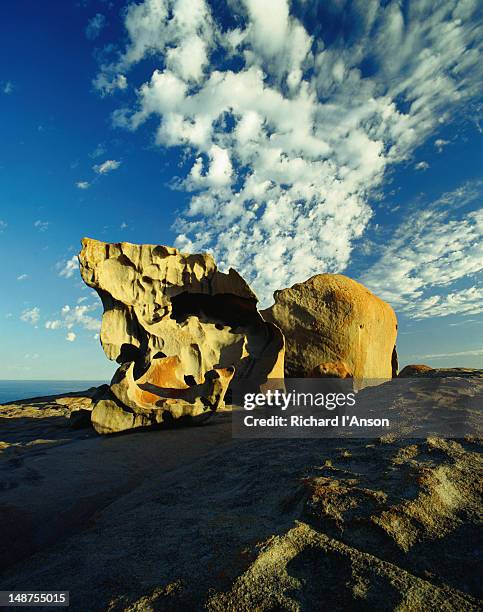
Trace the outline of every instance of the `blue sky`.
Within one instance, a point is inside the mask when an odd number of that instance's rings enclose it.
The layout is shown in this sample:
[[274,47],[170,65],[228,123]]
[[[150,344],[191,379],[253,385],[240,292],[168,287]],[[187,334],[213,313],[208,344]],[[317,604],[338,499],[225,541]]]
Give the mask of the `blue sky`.
[[222,268],[234,266],[248,279],[266,307],[274,290],[300,282],[318,272],[342,272],[360,281],[393,305],[399,317],[398,349],[401,364],[423,362],[435,366],[483,367],[481,299],[483,177],[482,173],[481,16],[477,1],[418,2],[242,0],[147,0],[143,2],[43,2],[6,0],[0,7],[3,46],[0,61],[0,299],[1,379],[109,379],[116,366],[106,360],[97,337],[101,312],[99,299],[81,282],[75,261],[81,237],[174,245],[186,250],[211,250]]

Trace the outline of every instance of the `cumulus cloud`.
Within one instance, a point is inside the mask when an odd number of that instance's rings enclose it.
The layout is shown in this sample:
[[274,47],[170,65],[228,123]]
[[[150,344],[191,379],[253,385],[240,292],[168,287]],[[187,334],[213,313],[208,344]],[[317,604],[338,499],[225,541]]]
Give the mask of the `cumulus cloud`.
[[48,320],[47,322],[46,320],[45,327],[47,329],[51,329],[53,330],[61,328],[62,324],[62,321],[58,320]]
[[93,170],[97,173],[102,175],[118,169],[121,163],[120,161],[114,160],[107,160],[101,164],[93,166]]
[[124,73],[147,56],[161,53],[165,59],[166,66],[187,81],[196,82],[202,78],[208,59],[209,52],[213,45],[213,39],[216,33],[211,12],[205,0],[148,0],[140,4],[133,3],[128,6],[125,18],[125,26],[129,36],[129,44],[117,62],[103,65],[101,70],[94,82],[94,86],[103,94],[111,93],[117,89],[127,87]]
[[45,328],[51,330],[65,329],[71,331],[81,329],[99,332],[101,323],[98,317],[92,315],[99,307],[98,303],[85,304],[81,302],[73,306],[67,304],[62,307],[57,318],[46,321]]
[[425,161],[423,161],[416,163],[414,167],[415,169],[416,170],[420,170],[424,171],[428,169],[430,167],[429,163]]
[[77,336],[76,335],[74,332],[68,332],[65,338],[66,340],[70,342],[74,342],[75,341]]
[[119,78],[148,56],[158,67],[138,89],[136,102],[115,112],[114,123],[133,131],[150,118],[157,118],[156,143],[165,147],[182,147],[191,157],[191,166],[176,185],[193,192],[189,205],[172,226],[178,231],[176,246],[186,250],[211,250],[222,267],[235,266],[249,281],[266,304],[274,289],[289,285],[320,272],[340,272],[348,265],[355,239],[362,235],[371,218],[370,197],[381,185],[388,166],[404,160],[478,91],[483,71],[478,52],[478,28],[474,26],[476,3],[465,0],[447,0],[441,3],[411,2],[403,9],[398,1],[357,0],[352,3],[289,2],[285,0],[227,2],[228,20],[222,25],[205,0],[147,0],[129,5],[124,19],[129,41],[115,62],[101,66],[95,84],[104,95],[116,89]]
[[384,245],[382,255],[362,277],[362,281],[379,296],[388,301],[400,311],[416,319],[453,314],[475,314],[483,310],[483,297],[481,289],[476,285],[463,288],[455,288],[457,283],[477,275],[483,268],[483,208],[477,206],[481,200],[483,185],[477,182],[468,183],[409,215],[396,231],[391,239]]
[[76,325],[79,325],[85,329],[92,330],[100,330],[100,321],[95,317],[89,314],[97,309],[99,305],[98,302],[90,305],[77,305],[73,307],[66,305],[61,309],[61,314],[66,328],[70,329]]
[[98,13],[90,19],[86,28],[86,36],[89,40],[93,40],[97,38],[104,27],[106,22],[106,17],[102,14]]
[[82,190],[88,189],[90,187],[90,183],[86,181],[79,181],[76,183],[76,187]]
[[40,319],[40,307],[34,307],[32,308],[23,310],[20,316],[20,319],[25,322],[35,325]]
[[101,95],[107,95],[112,93],[117,90],[123,90],[127,89],[127,80],[125,75],[121,74],[117,74],[115,77],[107,76],[100,72],[94,82],[95,87],[101,92]]
[[23,281],[28,279],[29,277],[29,275],[24,273],[25,274],[22,274],[17,277],[17,281]]
[[184,186],[191,190],[195,190],[205,188],[211,188],[215,189],[230,184],[233,170],[228,152],[217,145],[213,145],[207,153],[207,162],[206,167],[202,156],[198,157],[192,167]]
[[37,220],[34,222],[34,226],[38,231],[43,232],[47,231],[48,228],[50,224],[51,223],[47,221]]
[[58,274],[61,277],[67,278],[71,278],[74,274],[79,268],[79,265],[77,256],[72,256],[70,259],[63,262],[59,262],[56,266],[59,271]]
[[434,145],[438,151],[440,154],[446,145],[447,146],[450,143],[448,142],[450,141],[439,138],[434,141]]
[[444,296],[440,295],[435,295],[423,300],[417,305],[417,309],[411,308],[407,310],[417,319],[421,319],[430,317],[447,316],[452,314],[469,315],[475,315],[483,312],[483,290],[481,287],[473,286],[472,287],[450,293]]

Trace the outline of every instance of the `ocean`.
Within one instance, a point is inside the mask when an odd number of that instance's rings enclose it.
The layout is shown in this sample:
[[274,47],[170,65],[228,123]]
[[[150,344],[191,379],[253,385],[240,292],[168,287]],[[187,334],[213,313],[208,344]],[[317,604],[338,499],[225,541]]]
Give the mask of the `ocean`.
[[41,396],[54,395],[76,391],[81,391],[94,386],[99,386],[109,381],[101,380],[103,381],[82,381],[76,380],[72,381],[64,380],[0,380],[0,404]]

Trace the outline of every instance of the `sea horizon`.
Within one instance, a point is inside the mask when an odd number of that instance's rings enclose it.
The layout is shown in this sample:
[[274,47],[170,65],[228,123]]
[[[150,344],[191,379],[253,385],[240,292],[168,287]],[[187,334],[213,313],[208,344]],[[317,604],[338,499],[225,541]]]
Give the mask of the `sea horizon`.
[[94,386],[98,386],[109,382],[108,380],[102,379],[94,380],[84,379],[0,379],[0,404],[5,404],[11,402],[22,401],[27,399],[80,391],[87,389]]

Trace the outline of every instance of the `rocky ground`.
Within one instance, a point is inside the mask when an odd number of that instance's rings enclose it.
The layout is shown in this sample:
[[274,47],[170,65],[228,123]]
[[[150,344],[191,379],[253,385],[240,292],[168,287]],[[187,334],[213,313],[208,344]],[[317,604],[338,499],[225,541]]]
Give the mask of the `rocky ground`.
[[[0,407],[0,493],[1,589],[70,590],[72,611],[227,610],[481,610],[481,446],[477,437],[413,439],[391,436],[373,440],[243,440],[231,438],[231,412],[220,413],[203,426],[102,437],[89,428],[72,429],[66,418],[72,405],[90,404],[90,393],[63,398],[42,398]],[[483,372],[461,370],[439,374],[445,378],[438,401],[457,404],[462,397],[474,407],[482,400]],[[423,391],[415,396],[422,412],[436,400]]]

